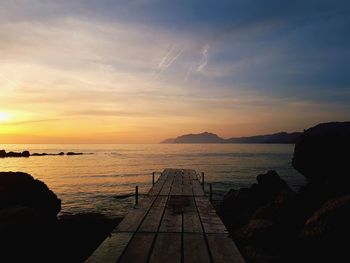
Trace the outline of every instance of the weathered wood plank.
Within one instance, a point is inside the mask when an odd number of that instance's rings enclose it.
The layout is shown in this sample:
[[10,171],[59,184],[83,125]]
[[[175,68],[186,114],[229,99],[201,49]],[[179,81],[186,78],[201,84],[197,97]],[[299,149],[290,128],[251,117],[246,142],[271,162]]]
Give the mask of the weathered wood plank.
[[133,262],[142,263],[146,263],[150,252],[152,243],[155,237],[155,233],[136,233],[130,242],[124,253],[119,260],[118,263],[128,263]]
[[85,262],[92,263],[97,263],[101,262],[110,263],[115,263],[118,259],[124,250],[128,243],[132,237],[133,233],[112,233],[111,236],[106,238],[105,240],[94,252]]
[[154,196],[147,196],[141,200],[138,206],[134,207],[132,211],[127,215],[117,227],[117,230],[121,232],[130,231],[136,231],[145,216],[150,208],[153,202],[156,197]]
[[88,262],[120,262],[124,263],[133,262],[150,262],[154,263],[163,262],[169,263],[174,262],[183,262],[187,263],[198,262],[211,262],[220,263],[229,262],[240,263],[244,261],[233,241],[229,238],[225,227],[217,215],[213,207],[205,195],[194,170],[165,169],[162,175],[146,196],[139,203],[124,219],[114,231],[110,239],[106,239],[90,258]]
[[174,199],[177,197],[175,196],[170,196],[161,224],[159,232],[182,232],[182,208],[177,206],[176,202],[178,201]]
[[165,196],[169,195],[171,187],[172,186],[175,175],[175,171],[173,170],[169,170],[167,176],[166,180],[164,184],[160,193],[160,195],[167,195]]
[[182,174],[180,170],[176,171],[172,186],[171,187],[170,195],[182,195]]
[[226,228],[219,217],[217,215],[215,210],[212,206],[208,199],[204,197],[195,197],[196,204],[198,209],[199,215],[201,219],[205,233],[219,233],[224,234],[228,233],[227,229]]
[[211,263],[205,240],[204,236],[201,234],[192,234],[184,233],[183,239],[184,239],[183,251],[184,259],[184,263]]
[[194,212],[188,212],[183,214],[183,218],[184,230],[182,230],[186,233],[203,233],[202,228],[200,220],[198,213]]
[[148,213],[145,218],[140,227],[139,231],[148,232],[157,232],[158,228],[159,227],[162,215],[165,208],[168,197],[166,196],[158,196],[156,200]]
[[193,195],[196,196],[203,196],[205,195],[203,190],[202,186],[198,180],[193,180],[192,183],[193,191]]
[[208,234],[207,237],[209,247],[212,257],[214,263],[228,263],[226,262],[235,263],[243,263],[245,262],[236,246],[232,240],[233,239],[229,238],[227,234]]
[[170,171],[169,169],[165,169],[162,173],[161,175],[156,182],[149,191],[148,194],[149,195],[158,195],[162,189],[164,185],[164,184],[167,179],[168,174]]
[[193,233],[201,233],[203,232],[202,227],[197,209],[194,198],[192,197],[187,197],[186,196],[188,205],[184,207],[183,220],[184,232]]
[[181,261],[181,233],[158,233],[152,253],[150,259],[149,263],[180,263]]

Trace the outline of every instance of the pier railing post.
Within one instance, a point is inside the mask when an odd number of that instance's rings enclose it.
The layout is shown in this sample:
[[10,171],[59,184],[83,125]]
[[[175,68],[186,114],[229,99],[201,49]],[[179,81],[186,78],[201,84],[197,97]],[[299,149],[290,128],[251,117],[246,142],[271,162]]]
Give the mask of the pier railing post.
[[155,172],[153,172],[152,175],[152,185],[156,184],[155,183]]
[[202,179],[202,187],[204,191],[204,181],[205,183],[204,176],[204,172],[201,173],[202,177],[201,175]]
[[138,203],[138,186],[136,186],[135,191],[135,205],[139,204]]
[[210,196],[209,199],[211,203],[212,201],[212,183],[209,184],[210,190]]

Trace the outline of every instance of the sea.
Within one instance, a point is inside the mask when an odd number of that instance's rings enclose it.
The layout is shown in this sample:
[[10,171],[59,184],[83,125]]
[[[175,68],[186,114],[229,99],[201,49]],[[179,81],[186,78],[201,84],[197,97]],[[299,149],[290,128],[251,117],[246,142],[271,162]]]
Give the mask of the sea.
[[249,187],[256,182],[256,176],[274,169],[294,190],[298,190],[305,182],[305,178],[293,168],[291,163],[294,149],[294,145],[284,144],[95,144],[60,145],[56,144],[1,144],[0,148],[9,151],[21,151],[28,150],[33,153],[81,152],[85,155],[63,156],[32,156],[28,158],[8,158],[0,159],[0,171],[17,171],[29,173],[36,179],[43,181],[62,201],[62,209],[60,214],[68,214],[98,212],[110,217],[124,216],[134,205],[135,199],[134,195],[136,185],[142,197],[152,186],[152,173],[162,171],[166,168],[195,169],[198,173],[205,172],[205,188],[208,193],[208,184],[212,183],[214,200],[221,200],[230,189],[238,189],[242,187]]

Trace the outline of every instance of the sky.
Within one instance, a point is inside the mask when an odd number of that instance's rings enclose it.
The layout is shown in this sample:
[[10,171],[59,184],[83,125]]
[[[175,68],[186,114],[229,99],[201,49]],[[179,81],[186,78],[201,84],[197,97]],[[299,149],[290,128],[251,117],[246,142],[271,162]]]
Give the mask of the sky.
[[229,0],[225,1],[203,0],[113,0],[0,0],[0,143],[156,143],[167,138],[189,133],[213,132],[225,138],[288,131],[300,131],[321,122],[350,120],[350,2],[346,0],[297,0],[293,1],[275,0]]

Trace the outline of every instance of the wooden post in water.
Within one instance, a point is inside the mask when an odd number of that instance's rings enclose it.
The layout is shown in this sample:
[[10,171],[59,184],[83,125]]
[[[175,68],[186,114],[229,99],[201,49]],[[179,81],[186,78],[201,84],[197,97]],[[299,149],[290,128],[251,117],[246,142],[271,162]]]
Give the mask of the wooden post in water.
[[136,186],[135,191],[135,205],[139,204],[138,203],[138,186]]
[[210,198],[209,199],[211,203],[212,201],[212,183],[209,184],[210,190]]
[[152,177],[152,185],[156,184],[155,183],[155,172],[153,172]]
[[205,182],[204,177],[204,172],[201,173],[202,177],[202,187],[204,191],[204,180]]

